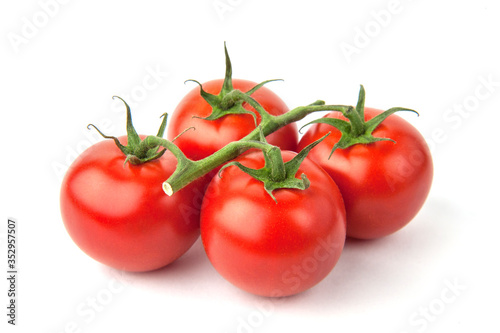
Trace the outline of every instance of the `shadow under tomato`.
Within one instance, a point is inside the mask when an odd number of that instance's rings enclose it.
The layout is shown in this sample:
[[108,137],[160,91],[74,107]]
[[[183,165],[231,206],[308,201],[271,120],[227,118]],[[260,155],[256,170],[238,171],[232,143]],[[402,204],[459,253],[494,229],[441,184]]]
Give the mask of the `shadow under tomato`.
[[453,226],[458,214],[449,202],[434,200],[428,202],[426,208],[406,227],[392,235],[374,240],[360,240],[348,238],[338,263],[327,277],[314,287],[296,295],[278,298],[268,298],[252,295],[229,284],[217,273],[206,255],[200,238],[188,252],[170,265],[154,271],[142,273],[130,273],[107,269],[107,274],[115,276],[138,289],[152,290],[167,294],[177,294],[181,297],[215,299],[231,301],[252,306],[263,301],[272,303],[274,308],[293,313],[300,310],[301,314],[325,315],[338,312],[340,307],[350,313],[363,309],[379,306],[385,302],[400,302],[402,297],[408,297],[418,292],[420,281],[430,274],[439,274],[438,269],[446,264],[446,255],[456,243],[461,230]]
[[322,306],[310,309],[320,311],[339,306],[356,308],[361,304],[365,306],[374,306],[386,302],[399,302],[402,297],[414,295],[422,280],[433,274],[441,274],[438,270],[445,269],[449,259],[448,255],[452,249],[458,245],[461,230],[456,223],[460,213],[456,211],[451,202],[440,199],[428,200],[425,207],[408,226],[393,234],[379,239],[369,240],[347,239],[343,252],[335,268],[322,282],[312,289],[309,297],[322,300],[314,303]]
[[205,254],[200,237],[187,252],[175,261],[168,265],[152,271],[144,272],[129,272],[113,269],[103,265],[103,269],[107,274],[116,278],[125,284],[133,285],[138,288],[143,288],[161,290],[174,287],[181,292],[185,287],[183,285],[202,278],[203,272],[210,264]]

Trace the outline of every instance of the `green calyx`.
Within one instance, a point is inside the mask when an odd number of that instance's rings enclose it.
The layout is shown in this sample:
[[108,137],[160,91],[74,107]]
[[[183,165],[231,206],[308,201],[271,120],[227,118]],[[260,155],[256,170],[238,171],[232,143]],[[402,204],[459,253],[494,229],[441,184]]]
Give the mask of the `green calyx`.
[[[205,91],[201,83],[195,80],[188,80],[185,82],[196,82],[200,87],[200,93],[203,98],[212,108],[212,113],[207,117],[200,119],[209,120],[215,120],[230,114],[247,114],[253,116],[255,125],[257,126],[257,119],[255,113],[244,108],[242,103],[247,102],[255,107],[254,101],[250,96],[256,91],[268,82],[276,81],[278,80],[267,80],[258,84],[246,92],[242,92],[233,88],[232,77],[232,67],[225,42],[224,45],[225,57],[226,65],[225,76],[220,93],[216,96]],[[256,107],[258,112],[262,116],[261,108]]]
[[363,85],[361,85],[358,100],[356,107],[351,106],[341,110],[342,114],[350,121],[334,118],[321,118],[308,123],[301,128],[314,123],[323,123],[331,125],[341,131],[341,138],[333,147],[329,157],[330,157],[337,148],[344,149],[357,144],[367,144],[379,141],[391,141],[395,143],[394,139],[374,137],[371,133],[388,117],[394,113],[400,111],[410,111],[416,113],[418,116],[418,112],[414,110],[406,108],[398,107],[391,108],[376,116],[368,121],[365,121],[364,111],[365,99],[365,91]]
[[[127,122],[126,126],[127,130],[127,146],[122,145],[116,137],[103,134],[95,125],[91,124],[87,126],[88,128],[93,127],[98,131],[100,135],[107,139],[112,139],[120,150],[125,154],[126,158],[124,164],[128,162],[134,165],[142,164],[156,159],[162,156],[167,149],[163,149],[159,150],[160,146],[158,145],[152,147],[149,143],[144,140],[141,140],[134,127],[132,121],[130,106],[121,98],[117,96],[112,96],[118,98],[125,104],[127,112]],[[157,134],[157,137],[163,137],[166,128],[167,120],[167,115],[166,113],[161,116],[163,119]]]
[[255,141],[256,144],[260,143],[262,147],[258,147],[263,151],[265,163],[264,168],[258,169],[254,169],[247,167],[236,161],[231,162],[223,166],[218,173],[220,177],[223,169],[231,166],[235,166],[252,177],[262,182],[266,191],[277,204],[277,201],[273,193],[274,190],[287,188],[288,189],[295,189],[304,190],[309,187],[310,182],[305,174],[301,174],[298,180],[295,176],[301,164],[312,148],[322,141],[329,133],[323,137],[307,146],[289,161],[285,163],[282,158],[281,151],[279,147],[268,144],[261,130],[260,141]]

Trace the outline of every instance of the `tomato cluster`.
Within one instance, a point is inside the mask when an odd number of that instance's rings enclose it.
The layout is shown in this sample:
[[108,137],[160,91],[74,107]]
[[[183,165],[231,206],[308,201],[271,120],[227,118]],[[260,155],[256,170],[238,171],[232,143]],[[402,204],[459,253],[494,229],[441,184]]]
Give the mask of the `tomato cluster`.
[[[340,258],[346,238],[371,239],[390,235],[408,224],[423,206],[432,182],[433,170],[430,152],[421,134],[405,120],[393,113],[404,109],[396,108],[384,111],[364,107],[364,88],[356,107],[336,108],[325,106],[324,110],[335,110],[318,119],[299,140],[295,119],[285,124],[281,122],[290,112],[283,100],[270,90],[250,81],[232,79],[229,58],[226,51],[226,78],[201,84],[182,99],[169,121],[168,140],[162,139],[166,126],[165,120],[154,138],[138,135],[132,125],[130,110],[127,105],[127,136],[100,142],[91,147],[75,160],[63,180],[60,201],[62,218],[69,235],[84,252],[99,262],[118,269],[137,272],[154,270],[169,264],[184,254],[200,236],[208,258],[217,271],[232,284],[253,294],[275,297],[297,294],[314,286],[329,274]],[[173,175],[189,173],[194,168],[200,168],[195,180],[167,196],[162,189],[163,182]],[[204,160],[214,160],[236,142],[242,144],[232,150],[231,160],[223,160],[211,173]],[[321,109],[320,104],[312,104],[307,110]]]

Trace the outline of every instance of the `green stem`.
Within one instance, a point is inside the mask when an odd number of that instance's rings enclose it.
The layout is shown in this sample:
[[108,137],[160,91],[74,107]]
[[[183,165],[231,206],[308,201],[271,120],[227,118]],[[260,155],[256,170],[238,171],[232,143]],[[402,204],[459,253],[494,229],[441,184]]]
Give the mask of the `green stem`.
[[149,136],[144,139],[143,144],[149,147],[162,146],[170,150],[177,159],[178,163],[176,169],[170,178],[163,183],[163,190],[169,195],[171,195],[196,179],[203,176],[224,163],[239,156],[243,152],[249,149],[254,148],[266,151],[274,147],[262,142],[252,140],[238,141],[232,142],[211,156],[201,160],[195,161],[188,158],[185,155],[175,144],[163,138],[154,136]]
[[340,105],[324,105],[324,101],[317,101],[307,106],[297,107],[282,115],[276,116],[268,115],[265,111],[263,114],[269,116],[264,116],[261,122],[260,127],[255,129],[245,137],[238,141],[234,141],[228,144],[213,154],[203,159],[196,161],[188,159],[176,145],[169,141],[158,137],[149,137],[145,139],[152,146],[160,145],[168,149],[177,157],[178,163],[177,167],[173,174],[163,183],[163,189],[167,195],[172,195],[196,179],[205,175],[225,163],[237,157],[245,151],[252,148],[269,149],[269,145],[259,141],[261,133],[266,136],[291,123],[299,121],[311,113],[321,111],[339,111],[343,113],[351,107]]
[[231,107],[237,103],[242,101],[247,103],[255,109],[260,115],[262,120],[272,116],[255,100],[255,99],[248,94],[243,92],[239,90],[234,90],[229,93],[222,99],[221,104],[222,105],[228,108]]
[[346,112],[342,114],[348,119],[349,119],[351,126],[351,132],[353,136],[357,137],[362,135],[365,131],[365,123],[364,119],[362,119],[360,114],[358,113],[356,109],[352,108],[346,111]]
[[322,123],[330,125],[338,129],[341,133],[341,137],[332,148],[330,155],[330,158],[337,148],[345,149],[357,144],[368,144],[380,141],[390,141],[395,142],[392,138],[386,138],[374,137],[372,133],[387,117],[398,111],[409,111],[414,112],[418,115],[416,111],[411,109],[399,107],[390,108],[367,121],[364,120],[365,91],[363,86],[361,84],[358,100],[356,107],[349,107],[341,112],[349,121],[336,118],[331,118],[327,117],[314,120],[304,126],[312,124]]

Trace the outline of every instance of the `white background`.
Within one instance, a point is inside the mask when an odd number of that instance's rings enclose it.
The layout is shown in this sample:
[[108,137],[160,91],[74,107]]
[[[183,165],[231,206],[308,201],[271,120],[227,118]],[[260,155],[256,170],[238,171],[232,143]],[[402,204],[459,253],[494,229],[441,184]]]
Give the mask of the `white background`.
[[[500,249],[498,215],[498,132],[500,99],[499,1],[493,0],[461,1],[400,0],[326,1],[204,0],[192,1],[85,1],[27,0],[0,4],[1,209],[2,271],[6,272],[6,218],[15,217],[19,224],[18,326],[7,325],[7,279],[0,284],[1,326],[11,332],[258,332],[444,332],[493,331],[498,328],[499,292],[498,254]],[[187,254],[170,266],[152,273],[130,274],[111,270],[92,260],[76,247],[65,231],[59,213],[60,169],[97,136],[85,129],[88,122],[107,127],[109,135],[125,134],[124,109],[110,98],[119,94],[130,103],[138,132],[155,134],[163,112],[172,112],[177,102],[195,85],[182,83],[188,78],[203,81],[222,77],[224,70],[223,41],[227,41],[235,77],[257,81],[280,78],[285,81],[268,84],[291,108],[322,99],[331,104],[355,104],[360,83],[367,91],[366,105],[383,109],[398,105],[418,109],[420,116],[401,114],[423,133],[431,146],[435,165],[433,189],[422,211],[405,229],[389,237],[371,242],[348,241],[342,256],[332,273],[316,287],[300,295],[277,300],[264,299],[240,291],[221,278],[208,262],[199,240]]]

